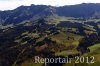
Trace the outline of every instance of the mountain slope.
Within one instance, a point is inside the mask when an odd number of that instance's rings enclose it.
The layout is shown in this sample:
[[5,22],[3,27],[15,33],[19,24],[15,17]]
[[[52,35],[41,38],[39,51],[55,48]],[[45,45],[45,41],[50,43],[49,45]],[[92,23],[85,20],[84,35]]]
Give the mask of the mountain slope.
[[[41,64],[37,63],[37,64],[33,61],[35,61],[35,56],[38,56],[43,59],[44,58],[66,58],[68,55],[68,58],[72,58],[72,63],[71,64],[65,63],[66,64],[60,63],[48,63],[47,66],[98,66],[100,64],[100,60],[98,59],[100,56],[100,51],[99,53],[100,47],[100,16],[99,18],[100,12],[100,7],[99,9],[100,4],[95,4],[89,3],[91,4],[84,4],[86,3],[82,4],[69,6],[56,7],[43,5],[37,5],[25,6],[21,6],[13,10],[7,11],[0,11],[0,28],[2,27],[4,29],[0,29],[0,62],[0,66],[44,66],[44,63]],[[84,62],[77,64],[73,63],[73,61],[76,59],[73,57],[78,56],[78,57],[83,56],[92,56],[90,55],[94,55],[96,62],[93,64],[89,64]]]
[[19,23],[27,20],[28,21],[31,19],[44,17],[47,16],[54,14],[58,15],[59,16],[71,17],[80,18],[85,18],[86,19],[91,17],[98,18],[99,18],[100,8],[99,9],[100,5],[100,4],[88,3],[89,4],[84,3],[82,4],[76,5],[66,6],[58,7],[43,5],[37,5],[25,6],[21,6],[13,10],[5,11],[0,11],[0,20],[3,20],[1,21],[0,22],[4,22],[4,24],[18,24]]

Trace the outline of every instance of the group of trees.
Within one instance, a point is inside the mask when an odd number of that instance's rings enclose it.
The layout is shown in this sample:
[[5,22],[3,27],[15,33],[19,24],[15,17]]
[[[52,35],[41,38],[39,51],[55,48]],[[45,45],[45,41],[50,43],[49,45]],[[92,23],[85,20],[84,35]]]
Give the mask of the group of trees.
[[90,51],[88,47],[92,46],[98,43],[100,43],[100,35],[98,34],[92,34],[88,36],[87,36],[80,40],[80,41],[79,45],[77,49],[79,50],[77,51],[81,51],[82,54],[87,52],[91,52]]

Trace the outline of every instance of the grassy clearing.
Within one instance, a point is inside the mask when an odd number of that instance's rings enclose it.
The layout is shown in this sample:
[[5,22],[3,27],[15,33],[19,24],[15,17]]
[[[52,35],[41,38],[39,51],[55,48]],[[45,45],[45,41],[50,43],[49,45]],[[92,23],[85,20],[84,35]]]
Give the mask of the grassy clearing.
[[76,50],[65,50],[67,51],[63,51],[55,53],[55,56],[65,56],[66,58],[66,56],[75,54],[80,53]]
[[83,55],[84,56],[94,56],[95,63],[94,64],[90,64],[87,66],[98,66],[99,63],[100,65],[100,42],[99,44],[95,44],[95,45],[89,47],[90,51],[90,52]]
[[[95,45],[89,47],[90,51],[92,52],[96,50],[100,48],[100,42],[99,44],[95,44]],[[98,50],[98,51],[99,51],[100,50]]]
[[79,43],[79,39],[83,38],[82,37],[82,36],[77,35],[67,32],[66,33],[62,32],[61,33],[50,37],[54,40],[58,42],[57,43],[63,44],[67,46],[71,45],[72,44],[76,45],[76,47]]

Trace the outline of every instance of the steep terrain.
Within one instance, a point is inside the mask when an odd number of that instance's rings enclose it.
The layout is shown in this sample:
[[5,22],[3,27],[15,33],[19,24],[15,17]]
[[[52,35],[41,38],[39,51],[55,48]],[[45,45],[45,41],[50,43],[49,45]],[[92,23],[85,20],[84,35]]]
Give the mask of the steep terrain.
[[[53,57],[54,58],[58,58],[58,57],[62,58],[66,58],[67,55],[70,58],[72,58],[72,63],[56,63],[47,64],[47,66],[98,66],[100,63],[100,59],[99,61],[100,55],[100,31],[100,19],[99,15],[100,11],[100,4],[95,4],[91,3],[87,4],[83,3],[83,4],[68,6],[56,7],[52,6],[40,5],[22,6],[19,7],[13,10],[5,11],[0,11],[0,66],[44,66],[44,63],[38,64],[40,63],[34,63],[35,56],[39,56],[41,58],[45,58],[45,57],[49,58]],[[95,60],[95,63],[74,63],[75,59],[74,56],[83,57],[89,56],[94,56]]]
[[46,16],[49,16],[55,14],[59,16],[72,17],[85,19],[92,18],[99,18],[100,16],[100,10],[99,6],[100,8],[100,4],[88,3],[89,4],[84,3],[82,4],[67,6],[57,7],[53,6],[41,5],[37,5],[25,6],[21,6],[13,10],[4,11],[0,11],[0,23],[3,22],[3,24],[7,25],[8,24],[17,24],[21,22],[28,21],[32,20],[31,19],[33,20],[38,18],[42,18]]

